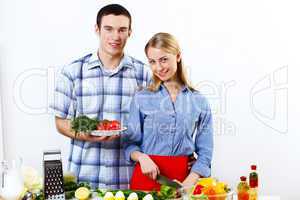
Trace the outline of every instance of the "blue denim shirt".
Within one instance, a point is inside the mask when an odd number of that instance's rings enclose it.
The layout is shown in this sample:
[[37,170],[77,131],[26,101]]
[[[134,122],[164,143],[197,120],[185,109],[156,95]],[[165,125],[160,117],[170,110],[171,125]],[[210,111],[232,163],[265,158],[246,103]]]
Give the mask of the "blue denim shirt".
[[124,136],[125,158],[131,162],[130,156],[133,151],[139,151],[151,155],[190,155],[196,152],[198,156],[196,162],[192,167],[192,171],[205,177],[210,176],[211,170],[211,164],[213,148],[213,136],[212,117],[210,107],[206,98],[196,91],[192,91],[184,86],[177,96],[176,101],[173,103],[166,88],[162,85],[155,93],[145,89],[137,92],[134,97],[130,109],[130,114],[128,124],[128,130]]

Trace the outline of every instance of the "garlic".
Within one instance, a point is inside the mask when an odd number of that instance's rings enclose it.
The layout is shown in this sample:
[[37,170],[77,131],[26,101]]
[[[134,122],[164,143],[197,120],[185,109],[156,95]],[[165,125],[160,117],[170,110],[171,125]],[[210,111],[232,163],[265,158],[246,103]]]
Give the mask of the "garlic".
[[144,196],[143,200],[154,200],[152,195],[150,194],[146,194],[148,195]]
[[130,194],[127,199],[128,200],[138,200],[138,196],[137,193],[133,192],[131,193]]

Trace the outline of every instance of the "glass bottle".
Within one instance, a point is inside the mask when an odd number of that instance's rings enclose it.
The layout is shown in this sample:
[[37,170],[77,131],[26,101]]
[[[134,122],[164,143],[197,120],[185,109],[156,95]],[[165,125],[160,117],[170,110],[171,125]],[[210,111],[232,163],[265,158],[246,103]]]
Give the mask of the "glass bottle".
[[245,176],[241,176],[240,179],[240,181],[237,187],[238,200],[249,200],[249,186],[247,182],[247,178]]
[[249,183],[250,187],[249,192],[249,200],[257,200],[258,198],[258,173],[256,172],[257,166],[255,165],[251,165],[251,171],[249,175]]

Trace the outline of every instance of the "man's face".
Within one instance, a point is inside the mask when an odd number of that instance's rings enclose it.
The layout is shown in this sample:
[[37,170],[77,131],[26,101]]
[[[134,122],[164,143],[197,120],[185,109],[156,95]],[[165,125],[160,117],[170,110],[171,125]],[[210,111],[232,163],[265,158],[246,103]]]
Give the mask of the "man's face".
[[99,33],[100,43],[100,51],[102,51],[107,54],[111,56],[117,56],[123,54],[123,50],[125,46],[127,40],[131,33],[131,30],[129,30],[129,18],[123,15],[114,15],[110,14],[112,15],[107,15],[102,17],[101,23],[101,27],[96,28],[96,32]]

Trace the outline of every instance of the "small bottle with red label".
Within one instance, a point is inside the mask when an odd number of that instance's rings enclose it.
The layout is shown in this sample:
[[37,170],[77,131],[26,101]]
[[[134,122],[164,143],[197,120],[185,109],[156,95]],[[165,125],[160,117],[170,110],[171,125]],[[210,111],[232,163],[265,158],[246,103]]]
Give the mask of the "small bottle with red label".
[[249,184],[250,188],[249,193],[250,197],[249,195],[249,200],[257,200],[258,198],[258,174],[256,170],[257,170],[257,166],[255,165],[251,165],[251,171],[249,175]]
[[249,184],[251,188],[257,188],[258,186],[258,175],[256,171],[257,167],[256,165],[251,165],[251,171],[249,177]]

